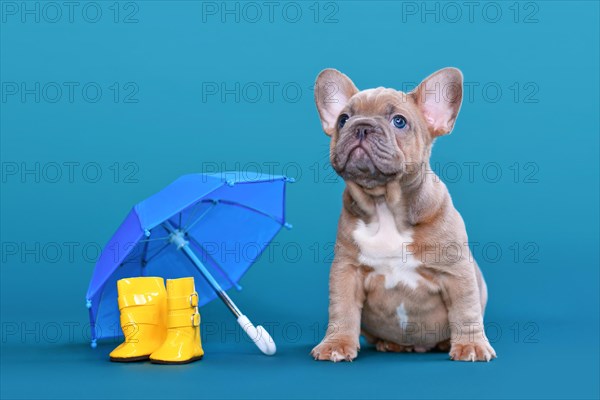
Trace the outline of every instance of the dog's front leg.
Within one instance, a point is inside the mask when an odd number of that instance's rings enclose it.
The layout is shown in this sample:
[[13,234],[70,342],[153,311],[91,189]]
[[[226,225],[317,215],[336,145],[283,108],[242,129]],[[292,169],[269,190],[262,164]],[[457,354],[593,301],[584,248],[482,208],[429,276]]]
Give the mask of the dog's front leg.
[[460,361],[489,361],[497,356],[484,333],[483,314],[479,289],[477,284],[475,272],[472,265],[466,265],[454,266],[454,271],[444,277],[444,285],[443,295],[448,311],[451,335],[450,359]]
[[334,260],[330,273],[330,286],[329,323],[324,339],[312,350],[311,355],[317,360],[344,361],[351,361],[356,358],[359,347],[360,323],[364,297],[363,282],[360,269],[348,262],[340,260]]

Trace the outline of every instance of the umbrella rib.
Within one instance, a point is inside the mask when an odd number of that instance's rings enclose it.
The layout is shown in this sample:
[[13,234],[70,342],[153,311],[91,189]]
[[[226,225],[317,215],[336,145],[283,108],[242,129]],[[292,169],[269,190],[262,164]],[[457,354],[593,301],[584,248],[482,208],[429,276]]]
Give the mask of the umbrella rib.
[[[213,203],[211,207],[201,214],[195,221],[188,225],[182,228],[180,223],[180,229],[187,232],[198,222],[207,215],[208,212],[214,208],[217,204],[221,203],[233,206],[237,206],[270,218],[282,225],[285,223],[278,218],[272,215],[260,210],[250,206],[237,202],[228,200],[216,199],[202,199],[195,207],[199,204],[204,203]],[[195,208],[192,215],[197,211]]]
[[144,243],[143,251],[141,259],[141,266],[144,267],[147,265],[147,259],[146,261],[147,252],[149,245],[148,241]]
[[152,255],[146,260],[146,264],[151,263],[149,262],[157,256],[171,244],[170,242],[166,242],[165,244]]
[[283,225],[284,223],[283,221],[276,217],[272,215],[258,209],[238,202],[227,200],[222,200],[218,199],[220,200],[208,200],[211,201],[216,201],[216,202],[234,206],[238,206],[242,208],[244,208],[248,210],[270,218],[279,223]]
[[139,240],[138,243],[145,243],[162,240],[167,240],[171,237],[170,236],[166,236],[166,237],[155,238],[149,239]]
[[122,261],[119,265],[119,267],[124,265],[127,264],[136,263],[138,262],[134,259],[129,259],[131,260]]
[[212,202],[211,206],[206,210],[194,221],[190,224],[189,224],[185,227],[181,228],[180,224],[180,229],[185,232],[187,232],[197,223],[208,214],[208,212],[212,210],[218,203],[214,201],[210,200],[206,201],[202,200],[202,201],[198,203],[205,203]]
[[[203,204],[203,201],[201,200],[195,203],[185,224],[187,226],[193,218],[197,212],[199,208],[200,205]],[[181,224],[180,227],[181,229]]]

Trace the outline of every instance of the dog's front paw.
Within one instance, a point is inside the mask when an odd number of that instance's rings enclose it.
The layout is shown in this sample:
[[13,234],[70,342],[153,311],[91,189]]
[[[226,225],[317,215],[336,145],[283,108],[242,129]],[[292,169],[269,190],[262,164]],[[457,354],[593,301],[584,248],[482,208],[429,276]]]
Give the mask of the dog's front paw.
[[476,342],[456,343],[452,343],[449,355],[450,355],[451,360],[458,361],[484,361],[489,362],[491,359],[496,358],[496,354],[494,350],[487,340],[481,340]]
[[347,337],[331,338],[325,337],[322,342],[313,349],[311,353],[315,360],[327,360],[335,362],[342,361],[351,361],[357,357],[357,353],[360,348],[358,341]]

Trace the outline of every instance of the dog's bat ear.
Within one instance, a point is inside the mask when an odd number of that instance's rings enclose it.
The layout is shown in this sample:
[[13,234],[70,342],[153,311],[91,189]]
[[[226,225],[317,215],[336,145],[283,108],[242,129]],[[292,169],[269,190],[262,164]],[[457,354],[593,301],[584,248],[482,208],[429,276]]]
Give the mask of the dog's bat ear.
[[438,136],[450,133],[453,128],[461,106],[463,94],[463,76],[460,70],[453,68],[444,68],[434,73],[422,81],[419,85],[410,95],[413,96],[424,117],[429,129],[433,136]]
[[314,92],[316,105],[319,113],[323,129],[327,135],[331,136],[335,131],[340,114],[352,96],[358,92],[358,90],[351,80],[344,74],[334,69],[324,69],[318,76],[315,83]]

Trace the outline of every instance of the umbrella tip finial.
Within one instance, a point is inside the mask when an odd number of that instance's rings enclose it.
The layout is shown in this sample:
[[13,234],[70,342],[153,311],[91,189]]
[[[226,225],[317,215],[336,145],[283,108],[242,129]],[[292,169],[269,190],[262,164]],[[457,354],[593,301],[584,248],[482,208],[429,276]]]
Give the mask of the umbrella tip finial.
[[144,229],[144,233],[146,237],[150,237],[151,233],[148,229]]
[[227,179],[229,180],[226,180],[226,184],[229,186],[234,186],[235,182],[235,181],[231,179]]
[[293,225],[287,222],[285,222],[284,225],[285,228],[289,230],[293,228]]
[[92,306],[92,303],[90,299],[86,299],[86,306],[89,310]]
[[294,183],[296,182],[296,179],[292,177],[285,177],[285,182]]
[[96,339],[92,339],[90,343],[91,348],[96,348],[97,346],[97,341]]

